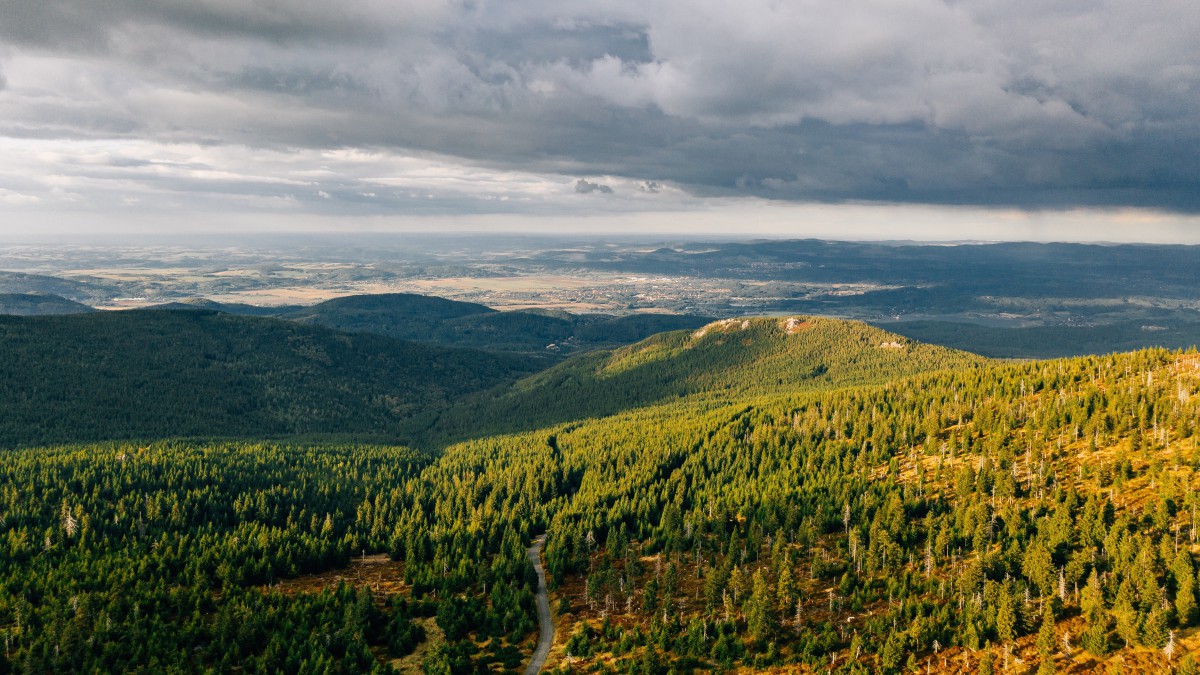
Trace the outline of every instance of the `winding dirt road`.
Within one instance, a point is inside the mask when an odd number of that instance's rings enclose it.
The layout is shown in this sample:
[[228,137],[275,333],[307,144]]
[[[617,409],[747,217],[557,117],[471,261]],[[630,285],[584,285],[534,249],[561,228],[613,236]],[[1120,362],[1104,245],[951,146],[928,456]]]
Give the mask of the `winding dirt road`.
[[540,558],[546,535],[541,535],[534,540],[533,544],[528,550],[528,556],[535,569],[538,580],[538,585],[536,595],[536,605],[540,628],[539,640],[531,661],[525,670],[525,675],[534,675],[540,672],[553,644],[554,636],[554,627],[548,599],[545,575]]

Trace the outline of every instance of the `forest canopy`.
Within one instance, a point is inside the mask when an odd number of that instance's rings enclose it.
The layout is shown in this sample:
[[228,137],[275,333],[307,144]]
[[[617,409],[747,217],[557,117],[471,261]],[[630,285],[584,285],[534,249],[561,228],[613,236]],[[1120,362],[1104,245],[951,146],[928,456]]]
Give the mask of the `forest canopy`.
[[[0,629],[6,645],[0,671],[165,669],[272,672],[385,672],[395,666],[452,674],[520,669],[536,640],[536,575],[526,553],[536,535],[547,536],[542,557],[555,612],[556,640],[547,667],[555,670],[642,673],[774,668],[805,672],[879,672],[1030,669],[1043,673],[1124,663],[1133,672],[1194,669],[1198,622],[1196,514],[1200,509],[1200,355],[1162,350],[1006,364],[910,341],[858,323],[796,318],[737,321],[658,336],[624,349],[581,356],[429,419],[426,440],[463,438],[422,449],[345,442],[187,441],[85,443],[9,450],[0,466]],[[211,316],[184,314],[166,321],[213,322]]]

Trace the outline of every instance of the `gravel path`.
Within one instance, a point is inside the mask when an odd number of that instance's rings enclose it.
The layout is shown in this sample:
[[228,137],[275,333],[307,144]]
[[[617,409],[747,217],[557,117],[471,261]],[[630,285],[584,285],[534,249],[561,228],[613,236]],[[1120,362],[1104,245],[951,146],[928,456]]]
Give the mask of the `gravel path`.
[[554,627],[548,599],[545,575],[540,558],[545,539],[545,534],[536,538],[533,544],[528,550],[528,555],[535,568],[538,580],[538,585],[536,595],[536,605],[540,628],[540,633],[537,647],[530,663],[525,670],[525,675],[534,675],[539,673],[546,659],[553,644],[554,636]]

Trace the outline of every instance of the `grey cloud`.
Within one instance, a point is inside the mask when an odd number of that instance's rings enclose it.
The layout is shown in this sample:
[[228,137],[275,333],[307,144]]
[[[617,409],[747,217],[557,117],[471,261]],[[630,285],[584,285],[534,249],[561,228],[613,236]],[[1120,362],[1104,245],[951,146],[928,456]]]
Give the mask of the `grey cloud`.
[[516,67],[524,63],[549,63],[564,62],[576,69],[586,68],[595,60],[613,56],[627,63],[647,63],[654,59],[644,26],[627,23],[607,24],[579,23],[564,25],[545,22],[533,22],[501,29],[485,26],[469,33],[457,36],[456,46],[462,53],[489,61],[499,61]]
[[405,23],[421,27],[444,11],[435,0],[393,3],[371,0],[350,0],[334,3],[306,0],[237,2],[230,0],[164,0],[148,3],[137,0],[61,0],[53,3],[5,0],[0,9],[5,20],[0,23],[0,35],[13,43],[55,48],[67,51],[103,51],[123,32],[151,26],[165,27],[186,35],[246,38],[281,43],[378,43],[391,33],[404,32]]
[[[448,0],[356,0],[348,3],[217,0],[64,0],[52,3],[0,0],[0,38],[12,44],[5,70],[10,84],[0,97],[0,134],[28,137],[117,137],[285,147],[382,149],[456,156],[492,169],[631,178],[647,194],[662,180],[701,196],[747,194],[783,200],[857,200],[1042,206],[1136,205],[1200,211],[1200,70],[1200,19],[1191,0],[1164,0],[1155,3],[1013,0],[814,2],[581,2],[473,3]],[[576,192],[603,192],[612,188],[579,177]],[[48,53],[64,58],[59,74],[37,58]]]
[[343,97],[350,96],[374,96],[377,90],[351,73],[334,70],[316,71],[301,67],[281,67],[249,66],[235,73],[230,73],[222,78],[231,86],[242,87],[303,97],[323,95]]
[[610,186],[593,182],[581,178],[576,181],[574,188],[576,193],[585,194],[589,194],[594,192],[598,192],[604,194],[613,194],[613,190]]

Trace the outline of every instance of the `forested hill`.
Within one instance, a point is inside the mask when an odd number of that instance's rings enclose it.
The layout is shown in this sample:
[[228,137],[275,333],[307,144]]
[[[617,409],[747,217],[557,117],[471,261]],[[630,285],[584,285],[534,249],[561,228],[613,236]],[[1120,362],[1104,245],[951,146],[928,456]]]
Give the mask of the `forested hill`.
[[534,428],[541,425],[608,415],[633,408],[689,397],[728,401],[760,395],[879,383],[917,373],[979,365],[988,361],[976,355],[917,342],[859,322],[810,317],[725,319],[694,330],[664,333],[616,350],[602,350],[581,355],[515,383],[507,392],[470,398],[440,416],[429,432],[436,437],[464,437]]
[[[485,438],[453,446],[426,473],[426,485],[441,486],[435,512],[456,526],[424,549],[454,561],[436,547],[468,530],[501,531],[510,524],[549,532],[544,556],[561,612],[558,631],[567,634],[556,672],[654,672],[701,670],[835,673],[1196,673],[1200,639],[1196,565],[1200,462],[1196,422],[1200,408],[1200,361],[1196,354],[1153,351],[1045,362],[1007,363],[921,375],[876,386],[780,395],[703,411],[681,402],[519,435]],[[494,504],[508,496],[508,521]]]
[[358,332],[372,332],[410,339],[426,336],[447,320],[467,316],[496,313],[494,309],[484,305],[410,293],[389,293],[349,296],[331,299],[308,307],[296,308],[284,314],[285,318]]
[[702,317],[664,314],[638,314],[619,316],[603,314],[581,315],[560,311],[498,311],[483,305],[415,294],[395,293],[343,297],[280,314],[283,318],[352,332],[370,332],[402,339],[501,351],[531,353],[554,357],[601,347],[611,347],[635,342],[660,332],[699,327],[709,320]]
[[[444,447],[440,455],[355,444],[198,443],[176,440],[14,450],[0,466],[0,672],[159,672],[167,662],[220,672],[388,672],[388,664],[452,675],[519,670],[533,649],[535,574],[525,554],[532,536],[546,534],[542,559],[554,599],[556,636],[546,671],[667,675],[672,672],[903,673],[1196,673],[1200,642],[1200,539],[1200,354],[1159,351],[1008,364],[913,342],[860,323],[799,317],[726,321],[572,361],[518,384],[494,404],[481,397],[446,418],[474,424],[481,437]],[[405,413],[381,410],[380,397],[408,401],[452,395],[431,385],[463,377],[463,391],[482,384],[486,361],[454,361],[454,352],[274,321],[200,312],[136,312],[0,321],[0,338],[14,353],[0,357],[0,412],[37,410],[28,427],[61,431],[57,421],[114,390],[127,397],[102,411],[128,427],[190,406],[216,419],[243,386],[293,426],[373,429]],[[621,414],[484,437],[489,426],[622,408]],[[245,434],[257,419],[280,422],[247,405]],[[185,434],[193,420],[167,420]]]
[[528,358],[406,342],[368,334],[349,334],[280,320],[236,316],[208,311],[126,311],[50,317],[0,317],[0,443],[6,446],[97,439],[169,437],[266,437],[297,434],[344,433],[373,436],[394,434],[397,423],[416,413],[443,406],[470,392],[490,388],[533,371]]
[[208,310],[243,316],[268,316],[277,317],[298,310],[299,306],[286,305],[282,306],[264,306],[241,303],[226,303],[218,302],[205,298],[193,298],[148,306],[143,308],[147,310],[183,310],[187,311],[200,310]]
[[53,294],[31,293],[0,293],[0,314],[28,316],[88,313],[96,310],[88,306]]

